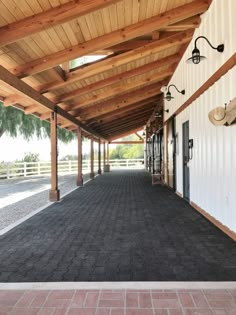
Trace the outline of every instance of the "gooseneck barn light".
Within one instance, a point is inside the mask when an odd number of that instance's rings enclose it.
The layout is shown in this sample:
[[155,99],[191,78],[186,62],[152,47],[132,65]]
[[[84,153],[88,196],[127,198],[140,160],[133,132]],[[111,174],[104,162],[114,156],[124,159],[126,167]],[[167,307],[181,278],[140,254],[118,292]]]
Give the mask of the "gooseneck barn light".
[[169,101],[175,97],[172,97],[170,90],[171,87],[174,87],[179,94],[180,92],[183,96],[185,94],[185,90],[180,91],[174,84],[172,84],[168,86],[167,89],[166,96],[164,98],[168,101]]
[[224,50],[224,44],[221,44],[216,47],[213,46],[208,39],[204,36],[200,36],[196,38],[194,44],[194,48],[192,52],[192,57],[188,58],[186,62],[189,63],[199,64],[202,60],[206,59],[206,57],[205,56],[201,56],[200,51],[197,47],[197,41],[200,39],[205,39],[209,45],[212,49],[217,50],[217,51],[222,53]]

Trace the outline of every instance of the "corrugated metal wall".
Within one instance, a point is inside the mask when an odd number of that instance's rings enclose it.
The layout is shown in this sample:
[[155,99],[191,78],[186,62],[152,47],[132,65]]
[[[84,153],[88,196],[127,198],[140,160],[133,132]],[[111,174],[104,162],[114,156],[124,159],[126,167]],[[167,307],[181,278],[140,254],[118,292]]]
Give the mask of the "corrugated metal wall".
[[[236,96],[236,69],[233,68],[207,91],[176,117],[177,149],[177,191],[183,193],[182,138],[182,124],[189,119],[190,133],[190,138],[194,139],[193,159],[189,162],[190,170],[190,200],[196,204],[232,230],[236,232],[236,186],[235,182],[236,176],[236,125],[228,127],[217,127],[212,125],[208,119],[208,114],[210,110],[218,106],[223,106]],[[194,38],[200,35],[204,35],[216,46],[221,43],[225,43],[225,52],[221,54],[210,48],[204,40],[198,40],[198,47],[203,55],[208,59],[198,65],[189,65],[184,62],[190,56],[194,45],[193,40],[188,48],[171,81],[170,84],[176,84],[179,89],[185,88],[186,92],[185,97],[173,90],[173,95],[176,98],[169,102],[165,101],[165,109],[169,108],[169,114],[164,116],[166,120],[179,107],[220,67],[236,52],[236,19],[235,15],[236,9],[236,0],[213,0],[211,7],[202,18],[202,22],[200,28],[196,30]]]

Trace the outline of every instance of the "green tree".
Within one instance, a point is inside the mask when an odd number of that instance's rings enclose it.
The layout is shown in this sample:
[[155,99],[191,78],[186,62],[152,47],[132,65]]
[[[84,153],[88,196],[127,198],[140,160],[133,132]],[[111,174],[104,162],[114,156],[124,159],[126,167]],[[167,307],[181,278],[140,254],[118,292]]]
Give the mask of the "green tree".
[[[144,149],[143,144],[120,144],[110,151],[110,159],[134,159],[143,158],[144,156]],[[133,135],[121,139],[124,141],[133,141],[131,140],[138,141],[137,136]]]
[[39,159],[39,154],[30,152],[26,153],[25,152],[23,160],[21,161],[26,162],[37,162],[41,159]]
[[[21,135],[27,140],[31,139],[35,134],[38,138],[49,137],[50,135],[50,124],[46,121],[42,121],[38,118],[32,115],[25,115],[23,111],[13,107],[5,107],[0,101],[0,137],[5,133],[12,137],[16,137],[19,135]],[[69,142],[76,137],[72,132],[65,130],[67,129],[58,128],[58,139],[65,143]]]

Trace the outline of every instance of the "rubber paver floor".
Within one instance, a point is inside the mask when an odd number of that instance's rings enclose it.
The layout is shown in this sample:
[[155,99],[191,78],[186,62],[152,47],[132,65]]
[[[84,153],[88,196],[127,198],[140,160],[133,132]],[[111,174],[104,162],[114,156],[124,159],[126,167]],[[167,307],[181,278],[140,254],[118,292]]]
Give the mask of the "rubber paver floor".
[[199,214],[186,202],[166,187],[160,186],[152,186],[150,176],[143,171],[118,171],[100,176],[83,187],[71,193],[60,202],[54,204],[23,223],[0,238],[0,282],[90,281],[236,281],[236,243],[224,234]]

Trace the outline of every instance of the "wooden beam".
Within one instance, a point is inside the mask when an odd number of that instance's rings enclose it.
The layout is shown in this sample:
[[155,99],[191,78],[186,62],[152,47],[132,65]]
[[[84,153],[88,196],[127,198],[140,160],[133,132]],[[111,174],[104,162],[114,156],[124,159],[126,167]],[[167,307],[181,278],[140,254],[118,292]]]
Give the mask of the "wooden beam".
[[172,31],[176,32],[177,31],[181,31],[189,29],[194,29],[198,27],[200,25],[201,21],[200,15],[195,15],[197,16],[194,16],[184,20],[177,23],[171,24],[173,25],[169,25],[163,30],[166,31],[170,32]]
[[67,101],[78,96],[81,96],[87,93],[93,92],[99,89],[103,88],[121,81],[127,79],[146,73],[167,65],[170,65],[178,62],[180,58],[179,54],[175,54],[164,58],[144,65],[122,73],[120,74],[115,75],[106,79],[96,82],[69,92],[60,95],[56,97],[55,98],[55,102]]
[[87,120],[115,110],[115,109],[119,109],[130,105],[137,102],[153,96],[157,96],[160,92],[160,90],[161,86],[165,84],[163,82],[162,84],[158,84],[152,85],[147,88],[136,91],[135,92],[127,93],[127,95],[123,95],[106,102],[96,104],[96,105],[91,108],[86,109],[82,111],[80,111],[79,115],[82,120]]
[[60,66],[57,66],[53,67],[53,68],[49,70],[50,74],[50,76],[53,76],[54,77],[56,81],[63,82],[66,80],[66,76],[64,71]]
[[122,138],[130,135],[136,132],[138,132],[142,130],[142,128],[138,127],[140,128],[135,128],[131,130],[125,131],[127,132],[119,133],[120,134],[113,137],[108,137],[109,142],[113,141],[114,140]]
[[182,20],[203,12],[208,8],[208,4],[206,0],[196,0],[192,2],[167,11],[161,14],[123,28],[93,39],[83,43],[55,53],[33,61],[28,62],[27,64],[21,65],[11,70],[13,73],[21,77],[34,74],[48,69],[54,66],[85,55],[94,51],[108,47],[131,39],[146,34]]
[[99,61],[93,64],[82,67],[69,73],[66,82],[54,82],[44,85],[39,88],[40,92],[50,91],[59,88],[63,87],[68,84],[96,75],[102,72],[110,70],[136,60],[159,52],[168,49],[168,48],[190,42],[192,38],[193,33],[192,29],[188,31],[180,32],[176,34],[172,34],[169,36],[159,40],[140,48],[122,54],[114,57]]
[[145,142],[143,141],[112,141],[114,142],[110,142],[110,144],[142,144]]
[[77,186],[81,186],[83,185],[82,168],[82,133],[80,128],[78,128],[77,133],[77,140],[78,144],[77,142],[78,148],[78,163],[77,180]]
[[136,136],[142,141],[143,141],[143,138],[137,133],[135,133]]
[[101,0],[79,1],[74,0],[43,12],[34,15],[8,25],[2,26],[0,29],[0,46],[6,45],[11,43],[22,39],[33,34],[63,23],[69,22],[70,20],[78,18],[82,16],[116,3],[121,0]]
[[61,116],[67,120],[80,127],[89,133],[92,134],[97,135],[95,136],[100,137],[100,135],[95,134],[94,131],[89,128],[85,125],[80,122],[74,117],[55,104],[28,85],[23,81],[16,77],[7,70],[4,67],[0,66],[0,80],[1,80],[11,88],[12,88],[17,91],[18,95],[23,95],[23,97],[26,97],[40,106],[42,106],[54,112],[56,112]]
[[116,87],[107,89],[105,93],[101,93],[96,95],[95,94],[91,97],[83,101],[77,102],[79,103],[72,105],[74,106],[67,106],[66,110],[71,111],[69,110],[73,111],[79,108],[87,107],[85,108],[87,108],[94,105],[95,103],[103,101],[114,97],[114,94],[117,97],[122,94],[136,90],[152,84],[155,82],[157,82],[172,76],[173,72],[172,69],[168,69],[162,72],[156,73],[138,80],[132,81],[129,83]]
[[60,198],[60,192],[58,188],[58,163],[57,158],[58,154],[57,137],[57,115],[54,111],[51,114],[50,126],[51,130],[50,136],[51,142],[51,188],[49,192],[49,200],[54,202],[59,200]]

